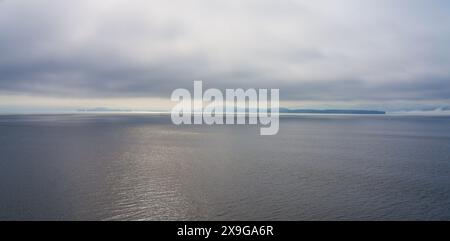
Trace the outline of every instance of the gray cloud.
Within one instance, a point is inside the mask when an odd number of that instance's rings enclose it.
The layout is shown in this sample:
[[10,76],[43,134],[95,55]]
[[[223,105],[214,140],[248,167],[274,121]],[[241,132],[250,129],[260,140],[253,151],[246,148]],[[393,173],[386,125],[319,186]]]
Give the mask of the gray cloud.
[[399,100],[404,101],[439,100],[450,101],[450,30],[446,23],[450,22],[450,4],[446,1],[355,1],[290,1],[286,0],[218,1],[214,0],[178,1],[111,0],[105,1],[71,0],[67,1],[47,0],[12,0],[0,2],[0,93],[21,93],[46,96],[100,97],[167,97],[174,88],[191,88],[193,79],[204,79],[206,87],[225,88],[281,88],[281,97],[286,100],[347,101],[378,101]]

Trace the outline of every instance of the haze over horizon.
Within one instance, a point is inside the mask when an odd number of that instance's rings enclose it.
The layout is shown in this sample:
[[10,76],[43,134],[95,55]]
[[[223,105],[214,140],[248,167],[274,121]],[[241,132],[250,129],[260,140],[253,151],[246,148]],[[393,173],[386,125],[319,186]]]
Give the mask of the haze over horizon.
[[450,5],[448,1],[401,0],[397,1],[380,0],[356,1],[257,0],[231,1],[203,0],[187,1],[101,0],[97,1],[79,0],[58,1],[54,0],[2,0],[0,4],[0,112],[58,111],[100,107],[119,109],[148,110],[168,109],[174,104],[170,100],[170,93],[177,88],[192,88],[192,80],[203,80],[206,88],[279,88],[282,107],[328,109],[342,108],[351,109],[374,109],[390,111],[423,111],[448,112],[450,105],[450,43]]

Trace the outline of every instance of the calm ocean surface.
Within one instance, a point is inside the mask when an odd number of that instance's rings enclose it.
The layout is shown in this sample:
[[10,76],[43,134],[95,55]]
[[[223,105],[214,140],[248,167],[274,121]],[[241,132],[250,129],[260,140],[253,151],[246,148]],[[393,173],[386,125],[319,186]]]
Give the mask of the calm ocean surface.
[[0,220],[395,220],[450,220],[450,117],[376,116],[299,116],[281,117],[280,133],[275,136],[260,136],[258,126],[173,126],[168,116],[155,115],[44,115],[0,116]]

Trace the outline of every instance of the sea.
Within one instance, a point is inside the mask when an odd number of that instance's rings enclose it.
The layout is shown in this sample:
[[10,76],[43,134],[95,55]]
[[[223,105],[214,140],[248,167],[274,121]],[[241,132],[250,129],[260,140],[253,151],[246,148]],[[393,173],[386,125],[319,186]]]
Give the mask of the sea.
[[352,115],[284,115],[280,117],[280,129],[277,135],[261,136],[257,125],[174,125],[167,114],[136,114],[132,113],[110,114],[83,113],[78,114],[30,115],[0,115],[0,220],[310,220],[450,220],[450,116]]

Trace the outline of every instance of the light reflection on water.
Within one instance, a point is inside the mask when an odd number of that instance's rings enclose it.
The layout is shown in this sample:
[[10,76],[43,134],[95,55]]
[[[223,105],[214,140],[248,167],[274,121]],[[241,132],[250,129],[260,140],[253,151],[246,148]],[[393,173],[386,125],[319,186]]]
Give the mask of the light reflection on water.
[[54,115],[50,116],[0,116],[0,219],[140,220],[359,220],[450,219],[450,122],[448,117],[354,116],[301,116],[281,117],[280,133],[275,136],[260,136],[258,126],[173,126],[168,116],[160,115]]

